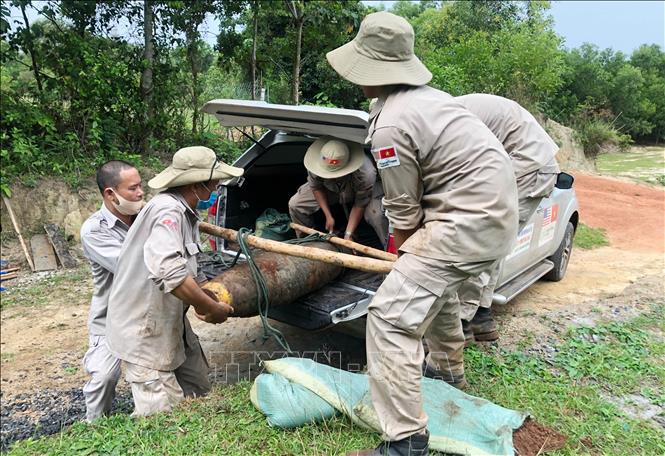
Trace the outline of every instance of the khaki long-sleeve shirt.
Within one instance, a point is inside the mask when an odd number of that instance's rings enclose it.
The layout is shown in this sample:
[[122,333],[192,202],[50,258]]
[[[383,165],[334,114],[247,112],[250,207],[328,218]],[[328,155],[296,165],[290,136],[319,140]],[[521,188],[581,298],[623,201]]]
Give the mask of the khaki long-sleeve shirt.
[[339,196],[339,200],[340,204],[351,204],[358,207],[366,207],[369,203],[372,197],[373,188],[377,178],[376,168],[369,157],[365,156],[362,166],[354,172],[345,176],[334,179],[327,179],[320,177],[308,172],[308,182],[313,190],[321,190],[325,189]]
[[385,196],[383,201],[387,217],[396,228],[405,230],[419,228],[401,247],[402,251],[425,257],[457,262],[476,262],[496,259],[508,253],[517,231],[517,197],[515,179],[510,161],[500,142],[482,122],[446,93],[426,86],[400,88],[378,102],[371,115],[372,119],[369,130],[373,153],[383,184]]
[[119,256],[116,275],[110,294],[106,329],[109,349],[116,357],[129,362],[157,370],[170,371],[181,365],[185,359],[185,329],[189,324],[185,314],[188,307],[170,292],[176,288],[189,276],[197,277],[197,261],[196,256],[199,252],[198,216],[179,193],[164,192],[157,195],[144,207],[132,225]]
[[88,321],[89,335],[105,335],[106,321],[109,295],[113,281],[119,254],[129,228],[126,224],[115,216],[103,203],[101,208],[90,216],[81,227],[81,241],[84,254],[90,262],[93,280],[93,292]]
[[558,173],[559,169],[554,158],[558,150],[558,146],[537,121],[534,116],[516,102],[499,96],[487,94],[470,94],[454,98],[461,104],[480,119],[500,141],[511,159],[516,179],[535,171],[541,170],[546,173]]

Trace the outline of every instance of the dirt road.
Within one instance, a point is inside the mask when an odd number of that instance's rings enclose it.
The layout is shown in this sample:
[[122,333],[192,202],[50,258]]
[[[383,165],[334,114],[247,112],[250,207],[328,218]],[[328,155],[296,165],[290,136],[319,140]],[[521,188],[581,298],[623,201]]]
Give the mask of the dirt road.
[[[557,337],[550,326],[544,325],[542,317],[559,321],[563,326],[588,322],[607,312],[629,315],[637,311],[645,298],[663,297],[665,212],[665,190],[596,176],[576,175],[576,187],[581,209],[581,221],[589,226],[605,228],[610,240],[610,246],[588,251],[574,250],[565,280],[557,283],[539,282],[506,306],[495,310],[503,333],[500,345],[510,347],[535,334],[535,350],[544,347]],[[73,274],[27,275],[11,284],[9,292],[3,292],[3,304],[20,294],[22,298],[1,312],[2,373],[2,434],[3,446],[12,439],[28,437],[49,407],[43,402],[61,396],[63,405],[47,418],[60,426],[79,418],[82,412],[80,390],[86,378],[79,364],[87,345],[86,324],[91,288],[87,267]],[[191,319],[213,368],[213,377],[218,383],[254,377],[258,372],[258,359],[282,350],[273,340],[262,339],[260,320],[255,319],[233,319],[222,325],[213,326]],[[362,369],[364,349],[363,341],[329,331],[309,334],[277,323],[296,352],[319,352],[334,364],[340,363],[351,369]],[[127,386],[121,381],[121,397],[127,402]]]

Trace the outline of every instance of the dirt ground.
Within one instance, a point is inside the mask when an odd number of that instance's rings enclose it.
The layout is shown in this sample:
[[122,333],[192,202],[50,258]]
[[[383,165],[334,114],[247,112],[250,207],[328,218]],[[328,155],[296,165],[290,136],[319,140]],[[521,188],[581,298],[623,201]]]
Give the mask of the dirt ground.
[[[598,176],[577,174],[575,183],[581,209],[581,222],[593,227],[605,228],[611,246],[586,251],[574,249],[566,277],[562,282],[538,282],[506,306],[495,310],[503,333],[499,345],[510,347],[535,334],[536,350],[544,349],[557,337],[556,331],[543,324],[543,318],[561,321],[561,326],[590,323],[598,316],[609,313],[631,315],[646,298],[663,297],[663,282],[665,278],[665,190]],[[86,264],[79,269],[80,280],[58,282],[58,273],[36,275],[22,272],[20,278],[6,283],[8,291],[2,293],[2,300],[12,296],[12,289],[28,286],[38,290],[31,306],[13,305],[2,310],[0,336],[2,359],[0,380],[3,408],[17,398],[47,390],[72,391],[81,388],[86,378],[79,363],[87,346],[86,323],[91,287]],[[209,325],[192,318],[192,323],[208,356],[216,381],[221,383],[253,378],[258,371],[258,361],[282,350],[273,340],[263,340],[259,318],[231,320],[221,325]],[[307,333],[283,325],[275,324],[283,332],[295,351],[319,352],[334,364],[339,363],[351,369],[362,369],[364,341],[330,331]],[[3,247],[3,258],[21,255],[16,247]],[[126,391],[127,386],[122,380],[120,388]]]

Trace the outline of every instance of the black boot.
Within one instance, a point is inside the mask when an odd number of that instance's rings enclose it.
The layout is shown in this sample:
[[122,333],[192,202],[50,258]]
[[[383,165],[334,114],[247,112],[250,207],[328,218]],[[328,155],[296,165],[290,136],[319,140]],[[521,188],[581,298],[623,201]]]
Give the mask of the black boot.
[[464,346],[467,347],[472,345],[475,343],[475,339],[473,330],[471,328],[471,324],[470,322],[465,320],[461,320],[462,322],[462,327],[465,340],[465,342]]
[[436,369],[430,365],[425,361],[423,364],[423,376],[434,379],[438,380],[442,380],[454,387],[461,390],[465,390],[469,386],[465,379],[464,374],[454,374],[447,371],[441,371]]
[[470,324],[470,328],[473,333],[474,339],[478,341],[493,341],[499,338],[498,328],[492,316],[491,308],[479,307],[475,315]]
[[384,441],[375,449],[356,451],[347,453],[347,456],[429,456],[429,432],[426,430],[424,434],[415,434],[403,439],[395,441]]

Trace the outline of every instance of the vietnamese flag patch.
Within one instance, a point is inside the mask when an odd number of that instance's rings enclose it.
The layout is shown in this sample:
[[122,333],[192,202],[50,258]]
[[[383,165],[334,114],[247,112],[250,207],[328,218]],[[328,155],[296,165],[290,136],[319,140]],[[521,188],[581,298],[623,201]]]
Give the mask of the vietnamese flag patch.
[[391,147],[378,148],[372,150],[372,154],[376,162],[378,170],[400,165],[399,157],[395,146],[389,146]]

